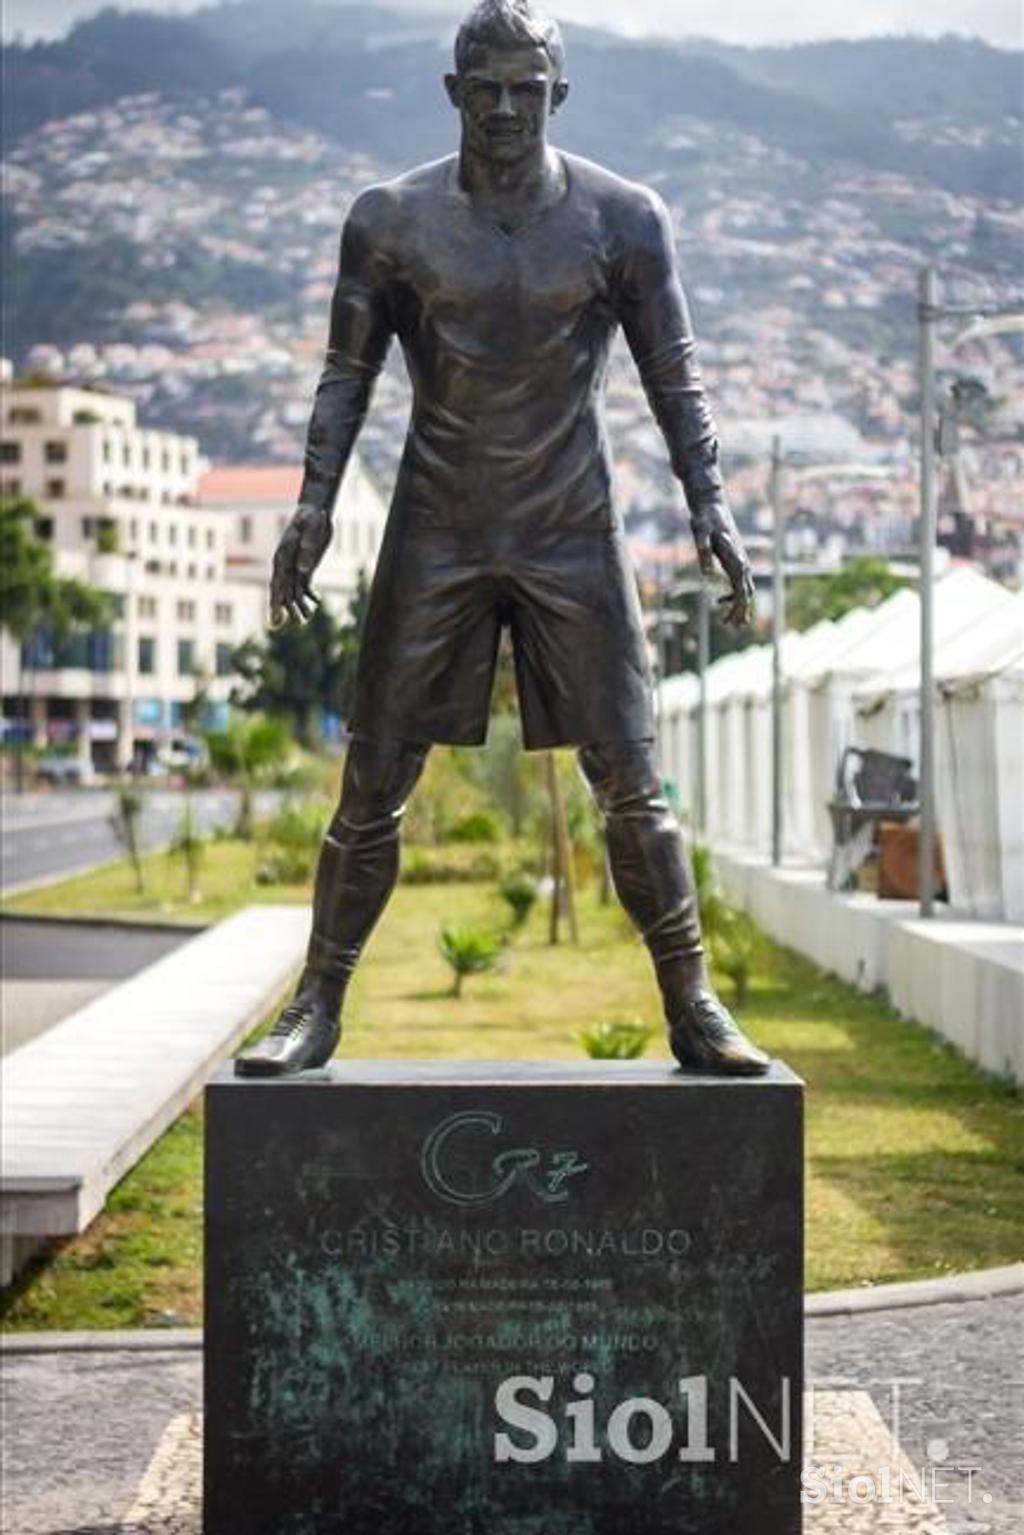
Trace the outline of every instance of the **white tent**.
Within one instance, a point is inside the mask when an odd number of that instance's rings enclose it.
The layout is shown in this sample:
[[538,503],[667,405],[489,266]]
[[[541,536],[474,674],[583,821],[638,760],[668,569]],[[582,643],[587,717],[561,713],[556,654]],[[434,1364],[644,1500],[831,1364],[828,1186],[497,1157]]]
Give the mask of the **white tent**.
[[[906,588],[873,609],[856,609],[837,622],[823,622],[803,634],[787,633],[783,639],[783,851],[823,862],[831,844],[830,802],[840,759],[847,745],[874,746],[916,759],[920,603],[916,592]],[[979,784],[987,773],[992,783],[979,797],[1001,820],[997,830],[969,834],[976,844],[1018,846],[1007,823],[1015,793],[1024,804],[1020,781],[1008,797],[1004,786],[1012,782],[1010,736],[1020,716],[1008,665],[1021,650],[1024,600],[964,566],[941,576],[934,590],[936,674],[948,700],[944,724],[949,744],[937,743],[938,764],[951,773],[954,748],[969,755],[987,740],[987,758],[975,766]],[[709,668],[707,679],[708,836],[714,841],[768,852],[771,832],[771,646],[759,646],[725,657]],[[660,736],[664,774],[676,785],[684,814],[695,812],[699,687],[695,675],[667,679],[660,692]],[[945,810],[940,798],[940,822],[946,837],[957,900],[968,909],[997,910],[1005,874],[989,859],[987,874],[965,872],[970,857],[945,822],[964,821],[963,796],[954,801],[947,772]],[[975,740],[956,746],[966,728],[960,717],[974,719]]]
[[[917,591],[902,589],[868,613],[867,622],[844,643],[833,646],[823,661],[813,666],[805,678],[809,691],[810,759],[812,808],[819,847],[827,847],[832,833],[826,806],[833,794],[836,770],[846,746],[871,744],[858,729],[857,701],[867,683],[877,691],[880,678],[919,664],[920,636],[920,606]],[[933,593],[933,620],[936,646],[944,643],[1007,599],[1005,589],[966,567],[956,567],[936,580]]]
[[725,656],[709,668],[707,676],[708,718],[708,836],[732,845],[744,842],[749,769],[746,757],[741,706],[736,702],[742,689],[744,677],[756,666],[759,646]]
[[993,631],[977,638],[973,650],[965,645],[958,658],[943,665],[938,681],[936,720],[936,778],[939,824],[943,835],[951,906],[973,916],[1024,923],[1024,594],[1012,600],[1001,638]]
[[692,822],[696,813],[698,740],[696,715],[700,689],[696,673],[684,673],[666,679],[658,689],[658,730],[661,773],[669,784],[684,818]]
[[[849,691],[856,676],[877,670],[880,658],[898,651],[908,642],[916,617],[916,598],[908,591],[900,591],[874,609],[854,609],[835,625],[831,635],[815,655],[804,658],[795,666],[792,693],[794,734],[787,746],[802,766],[800,792],[804,800],[805,854],[823,860],[831,843],[831,822],[827,807],[833,796],[836,769],[844,748],[853,742],[853,723]],[[861,666],[860,656],[870,656],[865,668]]]
[[[937,681],[961,671],[986,672],[1020,642],[1023,609],[1019,601],[1006,588],[963,566],[952,571],[936,586],[934,672]],[[920,668],[919,635],[914,635],[910,655],[890,657],[882,670],[860,681],[854,689],[857,744],[908,757],[917,765],[920,723]]]

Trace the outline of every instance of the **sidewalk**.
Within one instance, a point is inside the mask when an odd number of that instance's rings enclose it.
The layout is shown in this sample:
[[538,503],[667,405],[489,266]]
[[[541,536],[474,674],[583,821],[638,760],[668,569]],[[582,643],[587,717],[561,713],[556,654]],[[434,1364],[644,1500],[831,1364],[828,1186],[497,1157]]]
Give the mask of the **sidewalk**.
[[[975,1276],[950,1298],[928,1302],[919,1288],[913,1305],[899,1294],[870,1297],[897,1303],[883,1309],[852,1311],[847,1297],[815,1297],[808,1316],[808,1382],[817,1396],[815,1466],[878,1474],[879,1457],[892,1458],[894,1410],[899,1444],[916,1480],[933,1489],[941,1516],[915,1509],[808,1505],[806,1535],[895,1535],[1014,1535],[1024,1522],[1019,1449],[1022,1438],[1020,1339],[1024,1334],[1024,1293],[984,1293],[1000,1287]],[[141,1340],[121,1335],[111,1338],[112,1352],[71,1346],[44,1353],[20,1352],[14,1338],[4,1349],[7,1433],[5,1511],[9,1535],[199,1535],[197,1489],[201,1369],[198,1334],[190,1333],[127,1348]]]

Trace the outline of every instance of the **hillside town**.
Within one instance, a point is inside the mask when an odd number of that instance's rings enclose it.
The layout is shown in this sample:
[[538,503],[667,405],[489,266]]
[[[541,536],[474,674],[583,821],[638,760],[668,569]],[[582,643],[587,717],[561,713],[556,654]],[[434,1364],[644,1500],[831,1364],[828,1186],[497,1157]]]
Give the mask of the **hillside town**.
[[[916,381],[914,299],[923,254],[939,263],[946,293],[960,304],[986,304],[1011,278],[1024,215],[1016,205],[951,193],[901,175],[840,167],[824,187],[819,172],[750,134],[682,116],[672,122],[655,182],[671,208],[706,378],[720,421],[733,504],[755,547],[767,530],[767,463],[774,435],[797,470],[789,557],[821,565],[864,550],[909,555],[916,512]],[[24,371],[69,383],[102,382],[130,395],[154,425],[194,434],[212,463],[296,464],[322,349],[342,218],[355,193],[396,170],[272,116],[235,89],[184,105],[150,93],[46,124],[12,150],[4,167],[19,257],[101,261],[110,250],[126,265],[125,302],[114,315],[94,324],[83,308],[69,333],[27,346]],[[988,335],[961,345],[954,326],[939,354],[941,397],[959,377],[970,379],[977,408],[961,428],[957,463],[945,466],[940,494],[941,534],[956,550],[1002,578],[1020,579],[1024,495],[1024,354],[1016,336]],[[607,415],[618,466],[618,496],[640,560],[681,535],[681,500],[625,347],[613,357]],[[362,452],[386,499],[401,449],[410,397],[404,368],[394,348],[361,439]],[[713,142],[715,176],[703,169]]]

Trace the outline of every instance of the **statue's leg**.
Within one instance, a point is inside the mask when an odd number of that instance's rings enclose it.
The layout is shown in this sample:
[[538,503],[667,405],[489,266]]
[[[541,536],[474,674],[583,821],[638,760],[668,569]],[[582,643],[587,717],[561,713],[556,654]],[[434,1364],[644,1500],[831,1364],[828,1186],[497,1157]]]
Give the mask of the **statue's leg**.
[[367,940],[396,884],[399,867],[399,835],[405,804],[423,769],[428,749],[426,743],[355,737],[348,748],[339,805],[327,830],[319,860],[314,889],[312,930],[305,966],[294,998],[269,1034],[236,1062],[236,1070],[242,1075],[277,1075],[322,1065],[334,1054],[340,1035],[340,1014],[345,988]]
[[678,825],[662,790],[651,741],[592,744],[581,749],[579,763],[604,816],[610,867],[617,894],[650,951],[662,996],[673,1052],[683,1067],[727,1074],[759,1074],[767,1068],[767,1057],[746,1039],[711,988],[707,979],[695,886]]

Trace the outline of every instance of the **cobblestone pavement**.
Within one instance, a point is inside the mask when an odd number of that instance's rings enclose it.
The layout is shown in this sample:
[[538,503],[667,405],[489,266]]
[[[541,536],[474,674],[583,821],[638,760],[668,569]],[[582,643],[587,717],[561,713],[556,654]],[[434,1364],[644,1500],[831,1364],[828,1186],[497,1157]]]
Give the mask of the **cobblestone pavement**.
[[869,1312],[855,1316],[810,1319],[807,1329],[807,1377],[826,1386],[855,1386],[867,1389],[886,1423],[892,1428],[895,1405],[897,1438],[912,1466],[925,1471],[951,1535],[1018,1535],[1024,1525],[1024,1297],[1018,1294],[971,1303],[932,1305],[904,1311]]
[[[812,1319],[808,1325],[808,1379],[815,1387],[813,1464],[825,1491],[821,1504],[807,1507],[807,1535],[1015,1535],[1024,1525],[1021,1469],[1023,1296],[851,1316]],[[197,1535],[198,1417],[201,1361],[197,1352],[122,1352],[10,1356],[4,1361],[5,1451],[4,1535]],[[892,1460],[893,1386],[899,1380],[899,1439],[905,1456],[908,1493],[903,1501],[860,1506],[851,1475],[876,1475]],[[945,1518],[914,1500],[921,1481]]]
[[[919,1475],[899,1452],[869,1393],[862,1391],[818,1392],[815,1404],[814,1457],[807,1467],[821,1496],[806,1508],[805,1535],[948,1535],[948,1527],[920,1484]],[[119,1535],[201,1535],[201,1420],[197,1414],[172,1420],[143,1479],[135,1502],[127,1514]],[[842,1479],[836,1480],[836,1467],[842,1465]]]

